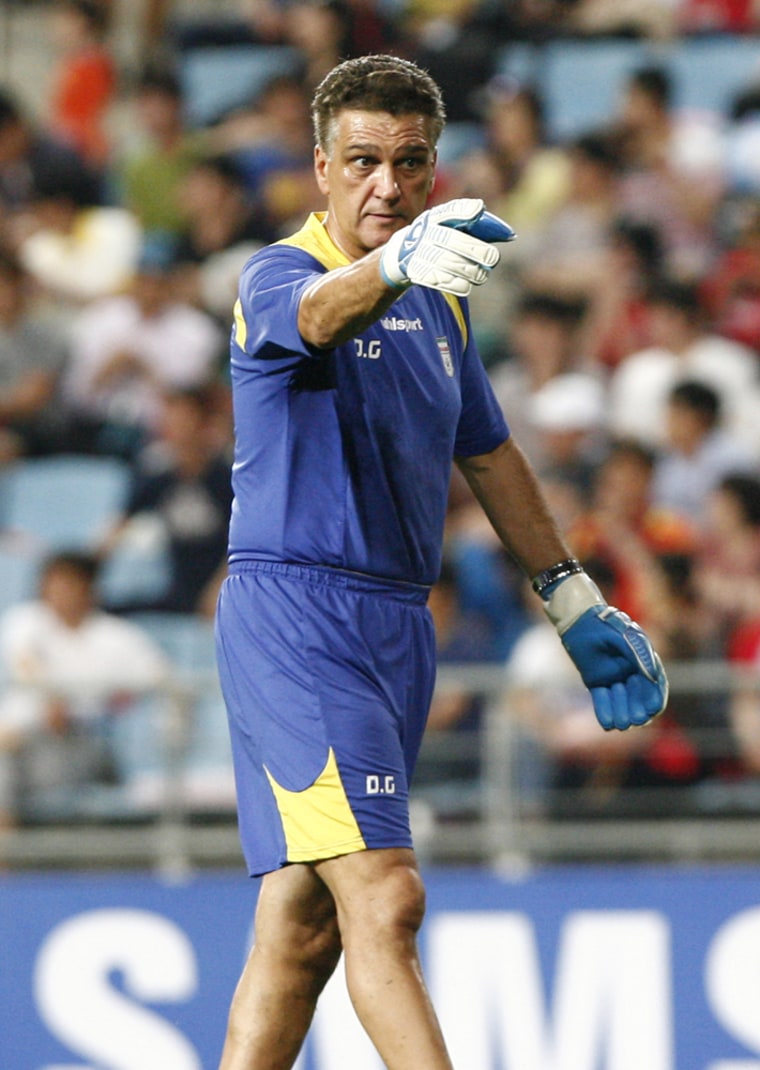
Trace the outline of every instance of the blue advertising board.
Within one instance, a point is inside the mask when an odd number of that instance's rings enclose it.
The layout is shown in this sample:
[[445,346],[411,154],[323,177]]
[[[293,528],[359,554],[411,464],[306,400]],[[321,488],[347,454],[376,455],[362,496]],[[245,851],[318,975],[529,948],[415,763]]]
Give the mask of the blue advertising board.
[[[421,941],[426,974],[457,1069],[477,1070],[760,1070],[760,870],[749,868],[681,869],[614,868],[550,868],[514,880],[477,870],[427,870],[428,912]],[[241,875],[219,872],[172,885],[150,875],[6,875],[0,879],[0,1067],[7,1070],[216,1070],[230,999],[247,951],[257,886]],[[322,999],[297,1070],[383,1070],[352,1012],[340,967]]]

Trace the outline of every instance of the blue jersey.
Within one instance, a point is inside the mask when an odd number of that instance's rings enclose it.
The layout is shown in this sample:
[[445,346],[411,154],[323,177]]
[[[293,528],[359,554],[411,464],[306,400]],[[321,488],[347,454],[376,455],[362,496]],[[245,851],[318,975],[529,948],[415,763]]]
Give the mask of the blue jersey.
[[510,434],[470,335],[466,304],[430,289],[411,287],[376,323],[349,341],[330,350],[315,350],[300,337],[297,321],[300,298],[321,273],[350,263],[327,235],[322,214],[314,214],[296,235],[256,253],[242,271],[231,349],[236,448],[233,470],[234,501],[230,531],[230,565],[254,559],[324,566],[428,586],[437,580],[452,458],[489,453]]

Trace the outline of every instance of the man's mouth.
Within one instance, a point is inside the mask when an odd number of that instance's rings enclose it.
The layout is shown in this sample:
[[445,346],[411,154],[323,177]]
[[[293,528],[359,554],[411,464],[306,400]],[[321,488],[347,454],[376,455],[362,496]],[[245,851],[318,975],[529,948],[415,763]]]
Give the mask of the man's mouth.
[[367,217],[374,219],[383,223],[395,223],[397,222],[402,225],[405,225],[406,221],[403,216],[398,213],[376,211],[367,213]]

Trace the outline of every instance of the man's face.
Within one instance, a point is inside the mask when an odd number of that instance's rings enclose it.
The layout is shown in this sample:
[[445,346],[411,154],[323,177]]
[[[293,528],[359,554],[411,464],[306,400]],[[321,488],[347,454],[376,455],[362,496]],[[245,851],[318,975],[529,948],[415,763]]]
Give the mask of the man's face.
[[414,220],[424,208],[433,185],[436,155],[431,133],[431,120],[425,116],[412,114],[396,117],[384,112],[345,110],[337,118],[329,154],[319,145],[315,152],[315,170],[320,191],[328,197],[327,230],[334,242],[353,260],[383,245],[391,235]]

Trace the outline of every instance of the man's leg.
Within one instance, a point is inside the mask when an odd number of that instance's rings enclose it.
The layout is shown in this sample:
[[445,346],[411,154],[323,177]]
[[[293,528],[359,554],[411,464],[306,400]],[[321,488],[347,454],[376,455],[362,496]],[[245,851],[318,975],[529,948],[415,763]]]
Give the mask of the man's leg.
[[340,956],[341,948],[333,899],[329,891],[310,866],[292,865],[266,875],[262,881],[256,913],[255,943],[237,988],[231,1007],[227,1035],[219,1070],[289,1070],[296,1059],[311,1021],[319,994],[334,970]]
[[425,893],[413,851],[405,848],[368,850],[317,863],[316,871],[331,891],[337,906],[338,920],[344,952],[348,989],[359,1019],[389,1070],[453,1070],[423,978],[417,949],[416,936],[424,915]]

